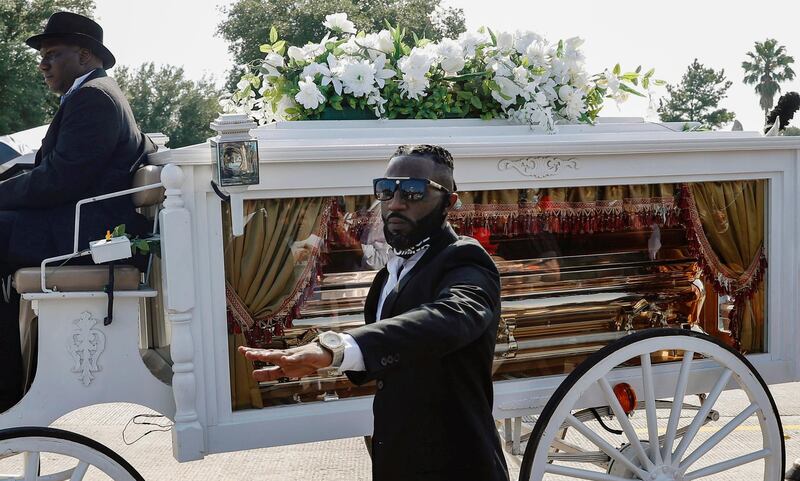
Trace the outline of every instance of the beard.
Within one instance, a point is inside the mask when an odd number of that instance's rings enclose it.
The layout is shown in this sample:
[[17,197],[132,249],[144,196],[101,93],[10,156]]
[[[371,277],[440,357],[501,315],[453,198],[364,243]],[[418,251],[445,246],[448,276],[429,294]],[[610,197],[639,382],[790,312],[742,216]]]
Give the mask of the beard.
[[[407,250],[415,247],[427,238],[433,237],[440,232],[447,215],[445,207],[448,198],[445,198],[438,208],[433,209],[431,212],[416,222],[397,212],[392,212],[383,218],[383,230],[386,241],[396,252]],[[406,233],[393,233],[389,231],[387,221],[392,218],[402,219],[410,225],[410,230]]]

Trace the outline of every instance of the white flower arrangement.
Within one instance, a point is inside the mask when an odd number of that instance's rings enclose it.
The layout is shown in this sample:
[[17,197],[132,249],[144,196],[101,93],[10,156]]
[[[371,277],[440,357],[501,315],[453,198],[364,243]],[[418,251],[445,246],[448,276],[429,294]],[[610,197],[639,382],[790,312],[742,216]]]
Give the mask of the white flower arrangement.
[[663,85],[662,81],[652,79],[653,69],[643,73],[641,67],[623,74],[619,65],[592,76],[585,71],[581,39],[576,37],[552,43],[535,32],[495,33],[488,29],[462,33],[457,39],[444,39],[438,42],[416,38],[413,47],[404,43],[405,30],[391,26],[377,33],[358,32],[345,13],[328,14],[323,25],[330,30],[319,43],[287,47],[274,28],[270,31],[270,43],[260,46],[266,57],[256,65],[249,65],[236,90],[222,99],[221,104],[225,110],[246,113],[262,124],[280,120],[298,120],[355,116],[383,118],[457,118],[461,117],[504,118],[529,125],[536,130],[553,133],[560,122],[593,123],[607,98],[621,103],[631,95],[648,96],[653,85]]

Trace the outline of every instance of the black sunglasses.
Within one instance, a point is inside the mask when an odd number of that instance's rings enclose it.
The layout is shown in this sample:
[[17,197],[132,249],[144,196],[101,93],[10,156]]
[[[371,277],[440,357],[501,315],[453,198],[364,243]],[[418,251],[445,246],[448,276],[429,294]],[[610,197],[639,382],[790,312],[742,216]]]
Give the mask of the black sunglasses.
[[400,189],[402,199],[408,201],[416,201],[421,200],[425,197],[426,189],[428,185],[449,195],[450,191],[441,185],[429,179],[421,178],[399,177],[388,177],[386,178],[377,178],[373,180],[374,192],[375,198],[380,201],[387,201],[392,199],[398,188]]

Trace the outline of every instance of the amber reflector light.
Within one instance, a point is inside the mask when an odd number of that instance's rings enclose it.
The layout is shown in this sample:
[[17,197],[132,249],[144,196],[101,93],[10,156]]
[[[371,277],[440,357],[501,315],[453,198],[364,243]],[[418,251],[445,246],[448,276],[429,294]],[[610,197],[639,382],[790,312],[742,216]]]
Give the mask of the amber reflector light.
[[627,383],[621,383],[616,385],[612,388],[614,393],[621,406],[626,414],[630,414],[635,409],[637,402],[636,394],[633,388]]

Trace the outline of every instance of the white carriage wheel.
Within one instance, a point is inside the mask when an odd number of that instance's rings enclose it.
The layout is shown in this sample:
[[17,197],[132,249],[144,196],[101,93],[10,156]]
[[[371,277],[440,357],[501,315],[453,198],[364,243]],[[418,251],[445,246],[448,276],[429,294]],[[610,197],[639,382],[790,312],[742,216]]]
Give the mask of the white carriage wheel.
[[[82,481],[89,469],[93,467],[105,474],[107,478],[116,481],[144,481],[143,477],[127,462],[119,455],[101,443],[76,433],[48,427],[20,427],[0,430],[0,459],[13,455],[22,455],[22,473],[0,473],[0,481]],[[68,468],[52,473],[47,471],[47,464],[42,455],[52,454],[73,459]]]
[[[520,480],[543,481],[559,479],[581,479],[599,481],[688,481],[696,479],[742,479],[740,469],[748,463],[763,460],[763,477],[751,477],[765,481],[781,481],[784,473],[784,441],[782,428],[774,401],[763,379],[744,356],[711,337],[684,329],[650,329],[627,336],[591,355],[564,380],[549,400],[534,426],[521,465]],[[749,402],[748,406],[706,439],[697,436],[704,424],[714,417],[713,407],[723,389],[732,384],[745,392]],[[761,447],[743,455],[716,462],[708,454],[727,438],[728,443],[741,444],[733,431],[754,414],[759,423],[747,427],[760,432],[750,433]],[[636,383],[638,396],[636,415],[643,414],[646,424],[638,433],[613,391],[612,385],[618,382]],[[617,433],[616,442],[609,441],[606,431],[593,421],[588,422],[588,411],[575,409],[591,406],[612,415],[623,433]],[[651,353],[681,352],[681,361],[654,369],[651,363]],[[566,426],[581,443],[565,443],[555,437]],[[695,394],[707,394],[700,406],[689,406]],[[683,426],[679,428],[681,414],[688,406],[695,414],[687,417]],[[669,410],[669,415],[657,416],[658,409]],[[638,359],[639,366],[630,367],[630,359]],[[655,400],[656,388],[662,395],[662,400]],[[673,402],[663,401],[664,397],[673,398]],[[698,468],[700,458],[706,466]]]

